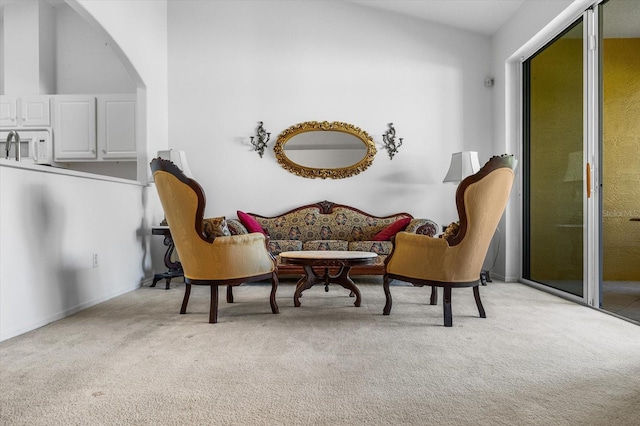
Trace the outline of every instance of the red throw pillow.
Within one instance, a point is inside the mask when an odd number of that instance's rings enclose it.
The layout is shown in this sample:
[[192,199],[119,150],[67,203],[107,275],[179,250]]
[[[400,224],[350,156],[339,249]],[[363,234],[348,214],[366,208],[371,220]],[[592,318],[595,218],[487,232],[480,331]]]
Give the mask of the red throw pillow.
[[400,219],[396,221],[389,225],[373,237],[373,241],[388,241],[397,233],[404,230],[408,225],[412,219],[407,217],[407,218]]
[[249,215],[241,211],[237,211],[237,216],[240,221],[247,229],[249,233],[253,233],[258,232],[266,235],[265,231],[255,219]]

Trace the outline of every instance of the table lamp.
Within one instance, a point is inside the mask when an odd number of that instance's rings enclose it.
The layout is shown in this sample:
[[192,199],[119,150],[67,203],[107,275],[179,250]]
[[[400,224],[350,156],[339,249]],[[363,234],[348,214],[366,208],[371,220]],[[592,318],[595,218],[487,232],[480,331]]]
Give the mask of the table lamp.
[[173,162],[187,177],[193,179],[193,175],[188,165],[185,152],[180,150],[171,149],[169,150],[161,150],[157,152],[157,157]]
[[442,183],[458,183],[468,176],[477,173],[480,169],[478,157],[478,153],[474,151],[465,151],[452,154],[450,166],[448,171]]

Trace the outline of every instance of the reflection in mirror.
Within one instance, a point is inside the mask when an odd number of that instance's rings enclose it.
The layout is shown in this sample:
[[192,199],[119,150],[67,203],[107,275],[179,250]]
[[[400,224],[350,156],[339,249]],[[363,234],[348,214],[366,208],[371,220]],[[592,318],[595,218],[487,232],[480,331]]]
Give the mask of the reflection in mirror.
[[319,177],[324,179],[328,177],[336,179],[348,177],[360,173],[370,166],[376,151],[375,146],[370,136],[360,129],[347,123],[337,122],[330,123],[326,122],[306,122],[295,125],[284,131],[279,137],[274,148],[278,161],[286,170],[303,177],[314,178]]
[[335,131],[327,131],[325,132],[310,132],[302,133],[289,140],[284,149],[287,157],[292,161],[299,164],[314,168],[341,168],[348,167],[363,160],[367,153],[367,148],[359,138],[351,134]]

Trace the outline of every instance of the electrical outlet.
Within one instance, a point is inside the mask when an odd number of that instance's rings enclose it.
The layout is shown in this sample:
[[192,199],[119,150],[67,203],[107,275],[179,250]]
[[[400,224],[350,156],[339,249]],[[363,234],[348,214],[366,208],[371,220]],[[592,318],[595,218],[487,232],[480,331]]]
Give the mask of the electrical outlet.
[[93,268],[97,268],[98,266],[98,255],[97,253],[93,253]]

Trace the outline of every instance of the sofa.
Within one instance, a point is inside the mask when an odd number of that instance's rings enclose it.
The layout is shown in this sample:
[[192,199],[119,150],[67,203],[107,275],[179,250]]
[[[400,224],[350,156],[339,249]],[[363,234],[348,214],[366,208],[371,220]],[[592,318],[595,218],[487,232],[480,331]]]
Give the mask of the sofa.
[[347,205],[337,204],[326,200],[317,203],[300,206],[276,216],[268,217],[253,213],[238,212],[238,219],[227,219],[226,223],[231,234],[235,235],[261,231],[268,237],[268,247],[271,253],[278,261],[278,276],[304,274],[301,266],[280,263],[279,253],[286,251],[309,250],[335,250],[368,251],[377,253],[376,263],[370,265],[354,266],[349,275],[384,275],[384,260],[393,248],[391,239],[397,232],[402,231],[435,237],[438,231],[438,226],[434,221],[427,219],[417,219],[408,213],[398,213],[382,217],[376,216]]

